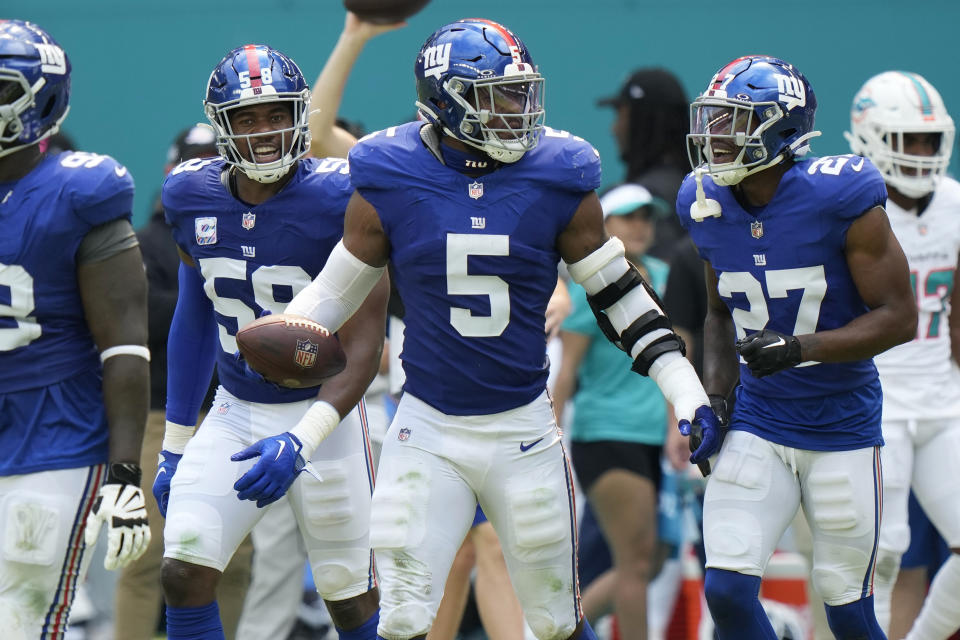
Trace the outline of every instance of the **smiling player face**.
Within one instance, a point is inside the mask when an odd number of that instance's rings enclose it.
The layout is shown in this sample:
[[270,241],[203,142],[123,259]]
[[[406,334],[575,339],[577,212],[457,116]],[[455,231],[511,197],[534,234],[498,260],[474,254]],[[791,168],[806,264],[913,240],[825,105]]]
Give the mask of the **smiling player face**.
[[281,103],[264,103],[240,107],[230,112],[229,117],[230,126],[234,135],[244,137],[236,140],[237,150],[244,160],[261,164],[269,163],[281,159],[290,149],[292,140],[293,118],[289,105]]

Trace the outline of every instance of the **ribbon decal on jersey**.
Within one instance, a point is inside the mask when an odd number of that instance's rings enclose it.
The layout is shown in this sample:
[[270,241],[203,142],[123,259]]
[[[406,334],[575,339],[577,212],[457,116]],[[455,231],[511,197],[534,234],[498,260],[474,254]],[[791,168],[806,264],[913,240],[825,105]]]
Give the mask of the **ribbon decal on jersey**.
[[295,354],[295,363],[299,366],[305,369],[314,366],[318,353],[318,344],[308,340],[302,339],[298,339]]
[[476,181],[468,185],[468,193],[471,198],[476,200],[483,196],[484,191],[483,184]]
[[195,236],[197,244],[201,246],[215,244],[217,241],[217,217],[200,217],[195,219]]
[[247,212],[242,215],[242,229],[249,230],[253,229],[256,223],[256,214],[251,212]]

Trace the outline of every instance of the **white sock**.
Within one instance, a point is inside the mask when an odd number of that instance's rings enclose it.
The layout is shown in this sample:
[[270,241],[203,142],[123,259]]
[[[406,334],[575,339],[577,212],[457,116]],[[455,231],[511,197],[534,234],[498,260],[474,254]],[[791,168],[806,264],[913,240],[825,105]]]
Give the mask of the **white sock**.
[[945,640],[960,628],[960,557],[956,554],[951,554],[950,558],[944,563],[935,576],[920,614],[915,621],[905,640]]

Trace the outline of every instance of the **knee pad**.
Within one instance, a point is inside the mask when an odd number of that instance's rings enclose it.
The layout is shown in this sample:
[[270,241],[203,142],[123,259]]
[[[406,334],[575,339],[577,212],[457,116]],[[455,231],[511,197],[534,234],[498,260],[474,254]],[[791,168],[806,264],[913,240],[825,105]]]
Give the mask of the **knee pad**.
[[311,566],[317,591],[324,600],[341,600],[356,596],[369,590],[371,586],[373,570],[371,552],[365,548],[338,549],[323,553],[311,553]]
[[826,606],[826,617],[830,628],[837,640],[883,640],[885,636],[876,619],[873,606],[873,596],[869,596],[841,606]]
[[220,561],[222,542],[222,522],[220,513],[211,505],[198,501],[179,504],[177,510],[169,512],[164,529],[164,556],[184,561],[211,567],[223,572],[225,562]]
[[898,575],[901,561],[902,554],[878,547],[874,579],[876,583],[887,586],[888,590],[892,589]]
[[[537,640],[567,640],[576,628],[576,623],[562,623],[554,618],[547,609],[537,608],[530,611],[524,611],[524,616],[527,623]],[[585,634],[581,633],[580,640],[587,638]]]
[[412,601],[386,611],[381,602],[380,621],[382,632],[390,635],[412,637],[426,634],[432,624],[433,614],[425,605]]

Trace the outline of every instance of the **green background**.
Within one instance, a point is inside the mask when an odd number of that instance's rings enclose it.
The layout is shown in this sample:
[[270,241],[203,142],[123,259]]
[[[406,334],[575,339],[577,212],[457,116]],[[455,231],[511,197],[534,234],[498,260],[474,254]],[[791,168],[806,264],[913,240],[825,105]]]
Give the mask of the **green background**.
[[[594,106],[596,98],[615,93],[629,71],[639,66],[664,65],[678,74],[692,98],[720,66],[739,55],[758,53],[775,55],[795,64],[809,78],[819,101],[817,125],[825,134],[812,142],[817,155],[848,152],[842,133],[847,128],[852,95],[870,75],[892,68],[920,72],[938,88],[955,117],[960,117],[957,29],[960,24],[960,3],[956,0],[913,1],[821,0],[772,3],[740,3],[699,0],[488,0],[483,3],[434,0],[404,28],[371,41],[353,72],[340,113],[371,131],[409,119],[414,113],[413,61],[424,39],[441,24],[465,17],[484,17],[504,23],[526,42],[546,79],[547,124],[582,135],[599,149],[604,162],[604,186],[621,180],[623,171],[610,130],[613,111]],[[83,150],[110,154],[129,167],[137,182],[135,222],[143,222],[160,183],[167,148],[179,129],[204,119],[201,102],[210,70],[229,49],[251,42],[270,44],[295,58],[312,85],[342,27],[345,13],[340,0],[170,0],[160,3],[131,0],[4,0],[3,17],[33,20],[51,33],[67,51],[73,65],[72,110],[64,126]]]

